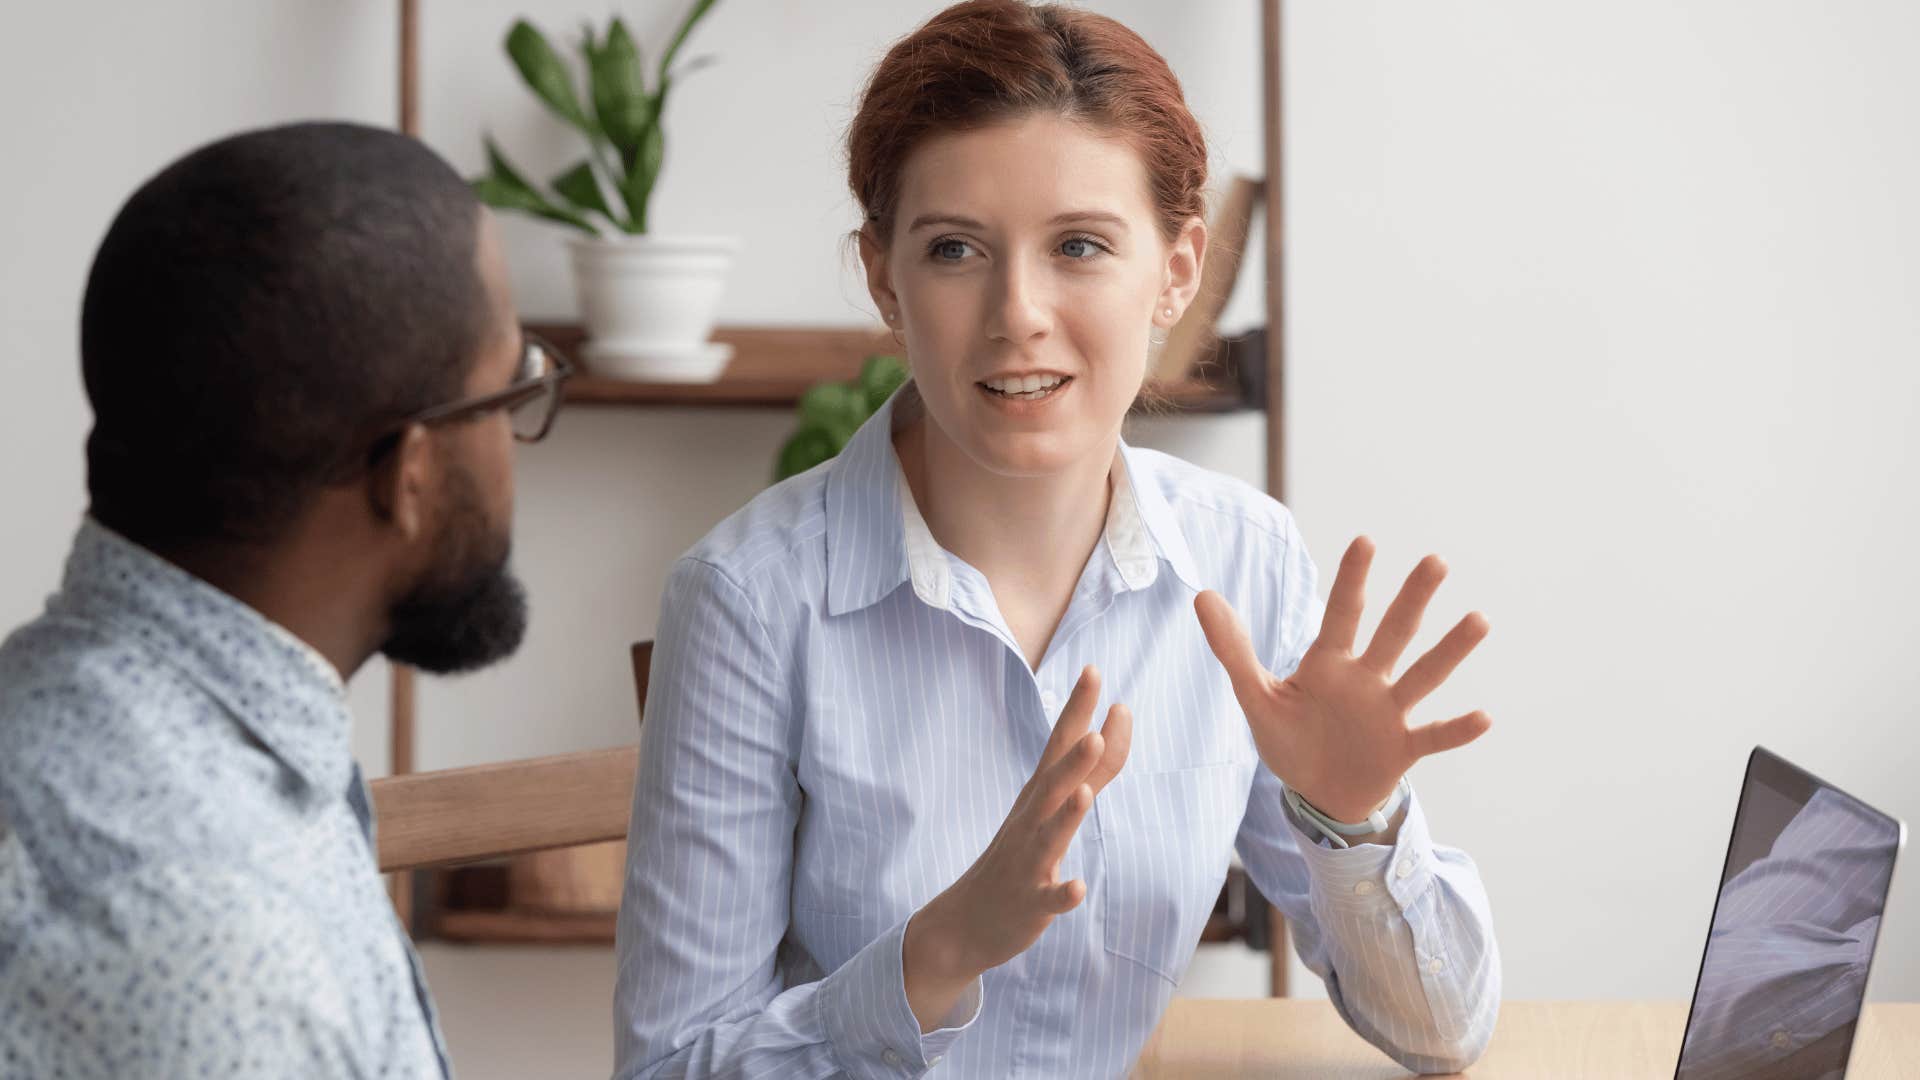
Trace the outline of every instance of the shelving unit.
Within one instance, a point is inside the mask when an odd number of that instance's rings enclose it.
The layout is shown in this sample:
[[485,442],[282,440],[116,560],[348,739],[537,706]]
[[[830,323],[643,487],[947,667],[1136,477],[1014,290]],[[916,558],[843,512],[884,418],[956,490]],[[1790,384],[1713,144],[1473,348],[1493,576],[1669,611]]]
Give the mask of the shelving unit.
[[[568,404],[601,408],[792,408],[807,388],[821,381],[853,378],[867,355],[901,351],[884,328],[723,327],[712,337],[735,346],[736,356],[718,381],[706,384],[646,383],[607,377],[586,370],[568,383]],[[1284,457],[1284,177],[1282,150],[1281,0],[1260,0],[1262,42],[1263,197],[1266,325],[1262,400],[1250,404],[1267,414],[1266,455],[1267,490],[1277,498],[1283,497]],[[449,908],[441,901],[459,869],[426,871],[417,912],[412,877],[397,874],[392,886],[396,905],[411,927],[419,913],[419,931],[449,940],[542,943],[566,942],[603,943],[612,941],[612,914],[557,917],[523,912]],[[1153,386],[1169,406],[1179,412],[1223,412],[1248,407],[1223,347],[1189,379]],[[1252,890],[1242,875],[1232,881],[1202,940],[1258,939],[1270,943],[1274,995],[1286,993],[1285,927],[1274,912],[1265,935],[1248,928],[1251,917],[1243,909]],[[418,0],[400,0],[400,119],[402,131],[418,135]],[[395,774],[413,770],[414,673],[396,665],[390,690],[392,763]],[[528,326],[578,360],[584,335],[576,324],[548,323]]]
[[[819,382],[854,378],[866,357],[877,354],[898,354],[902,351],[885,330],[833,327],[721,327],[711,339],[735,346],[735,356],[719,380],[709,383],[654,383],[595,375],[590,367],[569,381],[566,395],[569,405],[677,407],[755,407],[791,409],[805,390]],[[1227,350],[1221,347],[1213,360],[1200,366],[1207,375],[1170,383],[1155,383],[1153,389],[1177,411],[1224,412],[1245,407],[1239,385],[1225,362]],[[576,323],[530,323],[527,328],[579,361],[585,333]]]

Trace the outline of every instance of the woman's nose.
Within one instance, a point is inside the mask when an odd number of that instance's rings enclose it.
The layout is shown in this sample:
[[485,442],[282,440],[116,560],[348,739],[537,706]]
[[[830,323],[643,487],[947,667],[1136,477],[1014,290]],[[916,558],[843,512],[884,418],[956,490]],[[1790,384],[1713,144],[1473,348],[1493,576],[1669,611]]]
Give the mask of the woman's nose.
[[999,271],[988,334],[990,338],[1019,344],[1044,336],[1051,329],[1051,318],[1041,284],[1036,279],[1038,275],[1015,259]]

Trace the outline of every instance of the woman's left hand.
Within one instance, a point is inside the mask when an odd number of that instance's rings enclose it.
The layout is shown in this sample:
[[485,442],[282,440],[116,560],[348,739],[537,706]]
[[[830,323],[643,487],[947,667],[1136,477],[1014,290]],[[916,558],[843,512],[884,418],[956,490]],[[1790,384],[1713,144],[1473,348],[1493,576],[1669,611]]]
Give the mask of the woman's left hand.
[[1364,654],[1353,653],[1374,546],[1365,536],[1355,539],[1344,554],[1327,603],[1321,632],[1292,675],[1280,680],[1265,669],[1244,626],[1223,596],[1210,590],[1200,594],[1194,605],[1211,649],[1229,675],[1263,761],[1290,788],[1321,812],[1346,823],[1364,821],[1390,794],[1415,760],[1470,743],[1490,728],[1491,720],[1482,710],[1412,729],[1408,722],[1410,709],[1439,686],[1488,633],[1488,620],[1478,612],[1469,613],[1395,681],[1391,671],[1416,632],[1427,605],[1446,573],[1445,562],[1431,554],[1418,564],[1386,612]]

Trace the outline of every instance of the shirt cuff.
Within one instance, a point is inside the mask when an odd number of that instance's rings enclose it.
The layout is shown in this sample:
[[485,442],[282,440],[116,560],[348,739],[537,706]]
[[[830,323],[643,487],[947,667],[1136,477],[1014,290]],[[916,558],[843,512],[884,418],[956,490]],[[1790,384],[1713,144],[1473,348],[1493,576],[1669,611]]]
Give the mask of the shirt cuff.
[[1433,856],[1427,823],[1417,795],[1410,787],[1395,845],[1359,844],[1343,849],[1326,844],[1322,833],[1297,819],[1289,807],[1282,814],[1296,834],[1297,844],[1309,868],[1312,892],[1317,900],[1338,911],[1378,910],[1391,904],[1405,911],[1429,886],[1433,871]]
[[982,980],[976,978],[936,1030],[923,1034],[905,993],[903,947],[909,917],[870,943],[823,980],[817,999],[829,1044],[844,1071],[861,1080],[874,1080],[918,1077],[941,1061],[952,1042],[977,1021],[983,1002]]

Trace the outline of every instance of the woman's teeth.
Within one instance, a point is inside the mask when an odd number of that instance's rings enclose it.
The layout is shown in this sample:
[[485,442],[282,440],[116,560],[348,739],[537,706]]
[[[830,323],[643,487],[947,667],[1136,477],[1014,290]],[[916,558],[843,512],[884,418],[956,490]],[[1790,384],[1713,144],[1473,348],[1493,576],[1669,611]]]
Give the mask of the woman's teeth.
[[1026,400],[1036,400],[1045,397],[1067,381],[1067,377],[1055,375],[1028,375],[1013,378],[989,380],[981,384],[990,390],[1003,396]]

